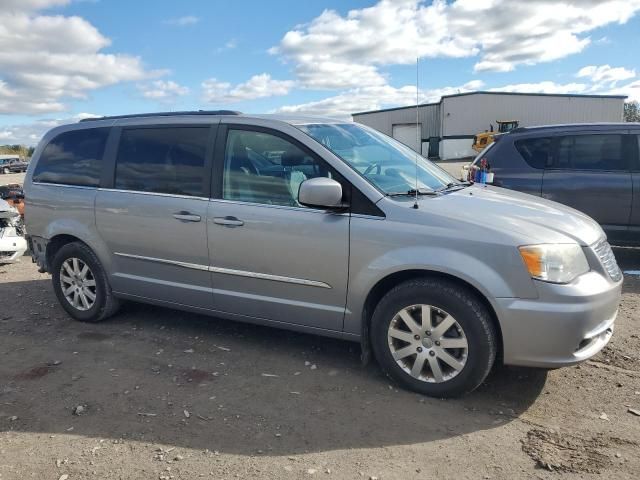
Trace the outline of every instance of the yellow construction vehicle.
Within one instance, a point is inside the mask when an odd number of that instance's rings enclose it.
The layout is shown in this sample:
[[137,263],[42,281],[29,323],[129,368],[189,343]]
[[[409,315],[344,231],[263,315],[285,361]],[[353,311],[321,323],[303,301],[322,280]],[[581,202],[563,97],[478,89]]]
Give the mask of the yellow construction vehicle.
[[492,143],[493,143],[495,134],[498,133],[506,133],[518,127],[520,122],[516,120],[510,120],[502,121],[495,121],[498,125],[498,131],[494,133],[493,126],[494,125],[490,125],[490,131],[486,131],[478,134],[474,136],[472,147],[475,151],[480,152],[487,146]]

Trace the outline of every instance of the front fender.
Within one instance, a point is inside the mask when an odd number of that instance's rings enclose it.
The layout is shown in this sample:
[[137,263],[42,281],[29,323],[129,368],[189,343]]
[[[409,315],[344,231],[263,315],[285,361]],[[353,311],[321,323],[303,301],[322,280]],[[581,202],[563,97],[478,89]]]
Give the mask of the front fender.
[[457,278],[469,284],[479,291],[495,308],[496,298],[537,298],[537,292],[532,281],[523,271],[522,259],[516,256],[517,250],[512,256],[503,252],[501,259],[497,260],[495,255],[488,251],[486,257],[482,258],[458,249],[425,245],[400,248],[389,251],[368,260],[352,249],[347,307],[343,329],[348,333],[360,334],[362,330],[363,311],[368,294],[379,282],[396,273],[408,271],[419,271],[440,273]]

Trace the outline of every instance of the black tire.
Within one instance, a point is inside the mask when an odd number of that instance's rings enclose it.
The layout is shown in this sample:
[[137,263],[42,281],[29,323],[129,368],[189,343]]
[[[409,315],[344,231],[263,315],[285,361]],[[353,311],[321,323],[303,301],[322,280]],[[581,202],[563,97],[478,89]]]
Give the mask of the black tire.
[[[115,314],[121,304],[113,294],[106,274],[99,260],[93,251],[85,244],[81,242],[72,242],[61,247],[55,255],[51,266],[53,287],[59,302],[69,315],[78,321],[94,323],[100,322]],[[95,300],[91,308],[84,310],[77,309],[64,295],[60,278],[62,266],[65,261],[76,257],[88,266],[95,280]]]
[[5,167],[4,169],[3,167],[2,173],[4,174],[8,174],[10,173],[9,169]]
[[[390,377],[406,388],[425,395],[442,398],[458,396],[473,391],[482,383],[492,368],[497,353],[497,337],[490,313],[474,292],[464,286],[445,279],[426,278],[407,281],[393,288],[382,298],[376,307],[371,320],[371,337],[374,354],[383,371]],[[388,334],[390,325],[396,315],[403,309],[415,305],[429,305],[442,310],[454,318],[463,332],[468,345],[466,352],[466,363],[452,378],[439,382],[427,382],[426,377],[416,378],[402,368],[393,357],[392,348]],[[450,368],[439,360],[438,364],[446,368]],[[431,351],[427,348],[429,355],[435,355]],[[407,343],[402,345],[413,346]]]

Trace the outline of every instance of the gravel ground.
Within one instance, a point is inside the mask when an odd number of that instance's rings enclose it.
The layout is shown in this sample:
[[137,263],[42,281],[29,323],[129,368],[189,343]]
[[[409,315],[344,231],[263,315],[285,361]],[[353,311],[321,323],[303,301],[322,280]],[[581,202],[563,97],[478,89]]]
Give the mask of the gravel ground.
[[[315,478],[411,479],[416,478],[636,478],[640,467],[640,419],[629,408],[640,410],[640,315],[640,277],[627,275],[616,332],[609,346],[593,360],[579,366],[552,371],[497,368],[477,392],[455,401],[426,398],[398,388],[382,376],[375,363],[362,368],[357,344],[238,323],[138,304],[127,304],[121,313],[104,324],[90,325],[72,321],[57,304],[48,275],[39,274],[26,256],[19,264],[0,267],[0,479],[74,479]],[[624,269],[640,269],[640,250],[615,250]]]

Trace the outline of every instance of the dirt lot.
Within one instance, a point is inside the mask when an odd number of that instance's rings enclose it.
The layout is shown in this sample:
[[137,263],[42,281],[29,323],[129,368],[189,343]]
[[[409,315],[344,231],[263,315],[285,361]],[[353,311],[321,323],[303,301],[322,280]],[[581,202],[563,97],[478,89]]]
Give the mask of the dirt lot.
[[[375,363],[362,368],[357,344],[248,325],[142,305],[128,304],[121,314],[106,323],[91,326],[70,320],[56,302],[48,276],[39,274],[26,256],[20,264],[0,267],[0,479],[36,479],[135,478],[145,479],[242,478],[366,478],[395,479],[424,478],[636,478],[640,467],[640,418],[627,410],[640,408],[640,277],[627,276],[617,329],[610,346],[592,362],[551,372],[498,368],[478,391],[460,400],[429,399],[397,388],[381,375]],[[623,268],[640,270],[640,251],[617,250]]]

